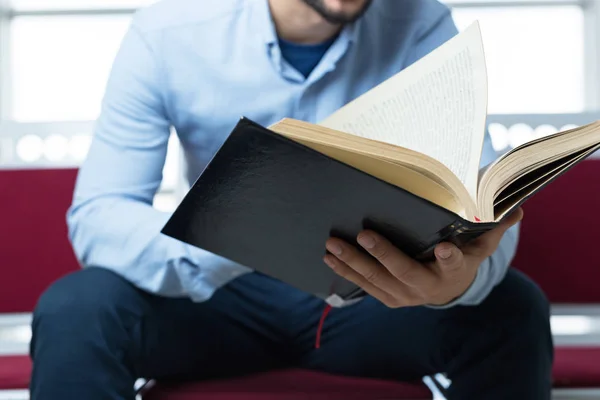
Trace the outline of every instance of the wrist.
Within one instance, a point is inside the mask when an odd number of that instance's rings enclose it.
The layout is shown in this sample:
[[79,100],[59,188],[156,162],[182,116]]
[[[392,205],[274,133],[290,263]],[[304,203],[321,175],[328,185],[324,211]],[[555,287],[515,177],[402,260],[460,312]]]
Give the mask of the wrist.
[[481,272],[484,270],[484,264],[489,263],[489,257],[480,264],[476,270],[475,275],[472,281],[463,293],[451,300],[443,304],[438,305],[434,304],[427,304],[426,307],[437,309],[445,309],[460,305],[478,305],[481,301],[481,292],[485,287],[485,274]]

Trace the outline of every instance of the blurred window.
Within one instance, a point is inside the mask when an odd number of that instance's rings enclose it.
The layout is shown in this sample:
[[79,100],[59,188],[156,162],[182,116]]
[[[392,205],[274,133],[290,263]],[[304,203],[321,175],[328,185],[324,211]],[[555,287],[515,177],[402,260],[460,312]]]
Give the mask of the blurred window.
[[128,15],[87,15],[83,16],[25,16],[16,18],[11,22],[10,47],[11,105],[9,119],[26,122],[41,121],[84,120],[95,119],[99,113],[101,100],[111,65],[130,20]]
[[70,10],[84,10],[123,9],[134,9],[154,2],[157,0],[10,0],[11,8],[17,11],[61,10],[67,9]]
[[480,23],[488,68],[489,102],[488,112],[492,114],[536,113],[563,113],[580,112],[585,109],[584,30],[584,13],[582,7],[570,5],[549,6],[457,7],[453,9],[454,19],[459,29],[463,29],[477,19]]

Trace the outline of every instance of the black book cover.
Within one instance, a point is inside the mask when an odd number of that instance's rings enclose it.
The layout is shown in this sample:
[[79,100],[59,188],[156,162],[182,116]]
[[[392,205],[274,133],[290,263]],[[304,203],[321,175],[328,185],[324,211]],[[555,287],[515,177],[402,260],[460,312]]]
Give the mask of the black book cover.
[[459,246],[493,228],[497,224],[472,223],[439,206],[280,135],[246,118],[242,118],[186,195],[162,231],[166,235],[234,261],[329,301],[350,300],[363,295],[362,291],[352,283],[339,277],[324,264],[325,242],[332,235],[356,245],[356,236],[364,228],[372,229],[382,234],[408,255],[424,260],[431,258],[433,249],[440,241],[452,241]]

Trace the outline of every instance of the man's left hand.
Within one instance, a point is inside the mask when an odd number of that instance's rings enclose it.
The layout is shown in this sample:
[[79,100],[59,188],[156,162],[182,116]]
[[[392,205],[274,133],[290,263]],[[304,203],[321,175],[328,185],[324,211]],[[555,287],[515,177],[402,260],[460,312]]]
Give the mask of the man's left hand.
[[365,253],[337,238],[330,238],[325,246],[329,252],[324,258],[325,263],[339,275],[361,287],[366,292],[391,308],[424,305],[438,306],[447,304],[460,297],[469,288],[476,276],[479,265],[496,250],[502,237],[507,230],[521,220],[523,213],[519,208],[495,229],[487,232],[460,249],[451,243],[441,243],[435,247],[435,261],[428,263],[421,263],[409,257],[376,232],[365,230],[358,235],[357,241],[369,254]]

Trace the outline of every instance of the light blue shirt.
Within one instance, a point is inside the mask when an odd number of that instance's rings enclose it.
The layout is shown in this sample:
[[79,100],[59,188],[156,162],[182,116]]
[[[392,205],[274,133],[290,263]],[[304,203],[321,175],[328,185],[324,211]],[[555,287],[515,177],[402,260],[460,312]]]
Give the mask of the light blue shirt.
[[[281,55],[267,0],[163,0],[137,13],[115,60],[89,153],[80,170],[73,202],[67,216],[71,242],[83,267],[95,266],[111,269],[142,289],[165,296],[188,296],[197,301],[207,300],[219,287],[251,270],[245,267],[175,240],[159,233],[171,214],[153,209],[153,198],[160,185],[171,127],[175,128],[184,149],[188,181],[194,181],[242,115],[268,126],[286,116],[317,123],[343,105],[422,57],[457,33],[449,9],[434,0],[377,0],[359,21],[345,28],[307,78],[288,64]],[[478,304],[503,277],[516,248],[517,228],[505,235],[498,250],[480,266],[476,279],[464,295],[451,304]],[[481,165],[491,162],[496,155],[487,136]]]

